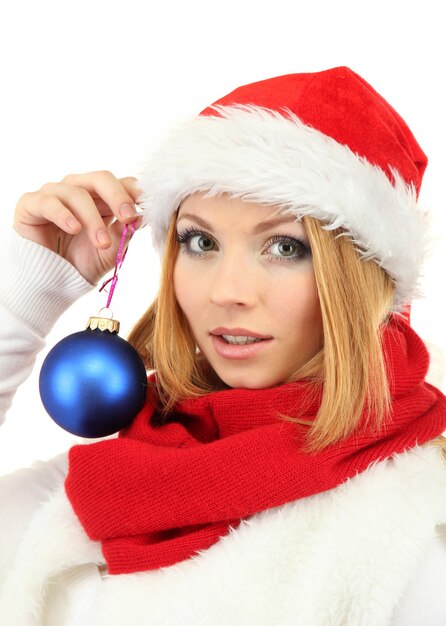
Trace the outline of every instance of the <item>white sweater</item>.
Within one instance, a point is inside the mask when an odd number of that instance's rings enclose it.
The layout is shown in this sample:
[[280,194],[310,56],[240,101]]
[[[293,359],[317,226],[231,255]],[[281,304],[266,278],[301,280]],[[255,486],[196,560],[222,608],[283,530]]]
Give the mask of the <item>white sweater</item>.
[[[446,626],[446,466],[438,448],[420,447],[373,466],[335,489],[251,516],[210,548],[181,563],[160,570],[115,576],[108,575],[100,544],[88,540],[65,495],[63,483],[67,470],[67,454],[0,478],[0,626],[227,626],[231,625],[272,626]],[[37,352],[43,347],[45,336],[57,318],[75,299],[92,288],[69,263],[38,245],[13,235],[10,275],[0,286],[0,422],[8,409],[17,386],[29,375]]]

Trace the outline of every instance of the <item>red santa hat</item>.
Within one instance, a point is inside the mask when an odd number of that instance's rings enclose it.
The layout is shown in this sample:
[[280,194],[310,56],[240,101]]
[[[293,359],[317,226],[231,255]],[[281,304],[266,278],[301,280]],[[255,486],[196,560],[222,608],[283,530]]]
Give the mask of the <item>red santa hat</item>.
[[175,127],[149,157],[138,177],[145,223],[151,226],[154,247],[162,254],[167,230],[173,214],[186,196],[200,190],[215,195],[225,192],[249,201],[275,205],[299,219],[306,215],[321,219],[326,229],[344,228],[353,241],[362,258],[375,260],[393,279],[397,287],[392,311],[402,313],[414,297],[422,295],[418,282],[423,261],[429,246],[427,214],[420,209],[417,198],[428,160],[404,120],[364,79],[347,67],[337,67],[319,72],[284,75],[242,86],[220,99],[193,118]]

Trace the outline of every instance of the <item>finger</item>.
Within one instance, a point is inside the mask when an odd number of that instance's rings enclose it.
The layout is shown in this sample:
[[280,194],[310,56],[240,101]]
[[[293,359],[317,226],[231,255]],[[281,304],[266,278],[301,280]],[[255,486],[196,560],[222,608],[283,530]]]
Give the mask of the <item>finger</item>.
[[136,177],[129,176],[122,178],[118,179],[123,185],[131,196],[136,204],[138,203],[140,195],[144,192],[137,186],[138,180]]
[[[109,229],[109,233],[112,241],[112,245],[110,248],[99,253],[103,260],[104,265],[112,267],[118,261],[117,254],[122,243],[121,255],[119,259],[123,260],[123,256],[126,252],[133,234],[132,225],[127,225],[121,223],[116,219]],[[135,226],[134,233],[142,221],[142,217],[138,217],[134,225]],[[127,228],[126,236],[122,241],[123,230]]]
[[110,171],[102,170],[104,171],[91,172],[83,174],[70,174],[63,179],[62,183],[79,187],[89,192],[92,198],[100,198],[109,206],[111,211],[118,220],[123,223],[130,223],[136,219],[137,215],[135,208],[135,197],[137,194],[132,176],[125,179],[125,183],[117,179]]
[[21,197],[17,205],[16,218],[18,222],[27,226],[36,226],[44,224],[48,222],[53,223],[62,230],[70,234],[76,234],[81,230],[82,226],[73,213],[56,196],[48,194],[36,192],[28,192]]
[[93,245],[98,248],[108,248],[111,244],[111,240],[106,225],[99,212],[94,201],[88,191],[84,189],[61,183],[52,183],[47,183],[41,188],[40,193],[48,197],[55,196],[73,215],[85,230]]
[[144,210],[139,204],[142,200],[141,196],[144,192],[139,188],[137,186],[138,179],[134,177],[127,177],[125,178],[119,179],[123,184],[126,188],[130,195],[134,198],[135,202],[135,207],[137,215],[141,217],[137,223],[137,229],[141,228],[143,220]]
[[109,233],[115,247],[117,247],[121,240],[124,228],[127,226],[126,238],[125,240],[128,244],[128,241],[140,226],[142,221],[142,217],[140,216],[133,223],[129,224],[123,224],[118,221],[114,222],[109,229]]

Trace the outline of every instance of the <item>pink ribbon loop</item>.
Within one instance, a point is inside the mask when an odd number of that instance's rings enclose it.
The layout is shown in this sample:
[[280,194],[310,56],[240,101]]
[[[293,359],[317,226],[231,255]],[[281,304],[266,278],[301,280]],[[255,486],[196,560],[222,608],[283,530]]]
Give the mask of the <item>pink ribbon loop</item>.
[[[111,302],[118,279],[118,273],[124,261],[128,249],[128,245],[125,251],[123,251],[125,241],[129,225],[125,224],[122,234],[119,248],[117,254],[113,276],[105,281],[100,288],[99,291],[100,292],[110,283],[111,283],[106,306],[108,308]],[[133,222],[130,226],[131,226],[132,232],[130,236],[130,240],[133,235],[135,231],[135,226]]]

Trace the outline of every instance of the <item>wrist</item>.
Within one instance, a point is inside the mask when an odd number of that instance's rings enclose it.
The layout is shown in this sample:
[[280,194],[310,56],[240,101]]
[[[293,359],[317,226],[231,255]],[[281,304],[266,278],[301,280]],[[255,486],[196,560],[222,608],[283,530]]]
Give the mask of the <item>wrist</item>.
[[45,336],[63,312],[80,297],[92,290],[94,286],[83,277],[72,264],[58,254],[39,244],[23,237],[14,230],[10,234],[8,245],[8,254],[4,263],[7,267],[6,278],[0,283],[0,300],[7,309],[40,335]]

